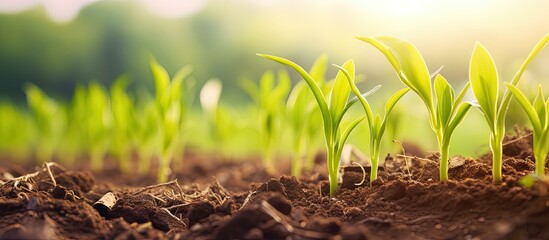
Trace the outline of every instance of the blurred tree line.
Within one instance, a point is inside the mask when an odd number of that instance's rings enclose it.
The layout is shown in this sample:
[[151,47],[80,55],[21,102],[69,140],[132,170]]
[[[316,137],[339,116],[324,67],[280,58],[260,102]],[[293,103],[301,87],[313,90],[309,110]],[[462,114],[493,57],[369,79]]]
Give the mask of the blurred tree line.
[[[263,44],[255,39],[241,36],[243,31],[238,29],[240,19],[232,20],[230,15],[223,14],[223,6],[208,8],[194,15],[177,19],[164,19],[148,13],[134,3],[125,1],[100,1],[83,9],[76,19],[67,23],[55,23],[49,19],[42,8],[37,8],[17,14],[0,14],[0,98],[9,98],[18,102],[24,100],[23,85],[28,82],[36,84],[52,95],[66,99],[72,94],[76,85],[86,83],[92,80],[108,85],[117,77],[126,73],[133,82],[130,88],[143,87],[152,88],[152,77],[148,68],[148,62],[152,55],[172,73],[182,66],[189,64],[195,68],[193,75],[199,84],[214,77],[230,83],[224,84],[229,94],[239,87],[234,82],[243,77],[257,78],[264,69],[269,68],[269,62],[259,61],[255,54],[258,50],[253,47]],[[237,97],[242,94],[231,94]]]

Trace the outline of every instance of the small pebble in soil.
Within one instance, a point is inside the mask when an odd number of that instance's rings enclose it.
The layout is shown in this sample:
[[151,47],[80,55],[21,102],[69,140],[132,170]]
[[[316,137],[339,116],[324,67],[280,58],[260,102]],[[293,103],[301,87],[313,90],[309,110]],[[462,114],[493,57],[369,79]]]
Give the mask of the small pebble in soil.
[[483,217],[481,217],[477,220],[480,222],[484,222],[485,220],[485,218]]
[[435,229],[441,229],[442,227],[442,225],[440,224],[436,224],[435,227]]
[[360,208],[356,207],[352,207],[348,209],[344,212],[345,215],[353,217],[359,216],[363,214],[363,212]]

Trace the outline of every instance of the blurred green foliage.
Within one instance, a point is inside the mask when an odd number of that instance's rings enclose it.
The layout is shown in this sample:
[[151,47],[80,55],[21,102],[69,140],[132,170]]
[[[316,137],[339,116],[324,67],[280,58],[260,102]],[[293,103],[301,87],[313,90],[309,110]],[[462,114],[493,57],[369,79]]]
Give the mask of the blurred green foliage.
[[[17,14],[0,14],[0,90],[0,95],[9,97],[17,101],[24,101],[24,94],[21,90],[26,82],[34,83],[53,95],[70,98],[76,85],[94,80],[104,85],[108,85],[122,73],[128,73],[128,77],[135,83],[129,87],[144,86],[152,90],[152,83],[148,80],[151,75],[146,67],[151,53],[171,72],[175,72],[183,63],[191,63],[196,67],[193,76],[202,82],[212,77],[217,77],[225,81],[234,81],[242,77],[252,78],[266,69],[255,58],[256,47],[262,44],[251,38],[234,37],[233,24],[226,22],[228,16],[219,13],[219,9],[211,8],[189,18],[171,19],[164,19],[148,14],[135,3],[124,1],[100,1],[83,9],[78,18],[70,22],[61,24],[52,22],[41,8],[37,8]],[[238,98],[239,94],[231,94],[239,87],[234,84],[226,84],[229,96]]]

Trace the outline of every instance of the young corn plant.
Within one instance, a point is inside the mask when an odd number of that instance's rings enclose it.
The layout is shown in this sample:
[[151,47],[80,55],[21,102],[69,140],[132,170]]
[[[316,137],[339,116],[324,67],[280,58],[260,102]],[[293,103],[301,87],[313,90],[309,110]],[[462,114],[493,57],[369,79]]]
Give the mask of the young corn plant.
[[344,68],[340,66],[334,65],[344,73],[351,89],[360,102],[363,107],[366,117],[370,133],[369,155],[371,164],[370,173],[370,184],[377,179],[377,175],[379,163],[379,156],[381,145],[381,141],[384,134],[390,113],[395,105],[411,88],[405,88],[398,91],[390,97],[385,106],[385,112],[383,116],[377,114],[374,116],[370,105],[364,96],[360,92],[355,84],[354,75],[350,73]]
[[135,145],[138,146],[138,160],[137,173],[144,175],[150,173],[151,167],[151,160],[156,153],[160,152],[160,130],[158,127],[158,123],[160,122],[155,101],[148,91],[140,91],[138,94],[139,101],[137,101],[134,113],[135,127],[132,137],[135,141]]
[[114,122],[113,135],[114,142],[111,145],[111,150],[113,154],[117,159],[122,173],[129,173],[131,170],[131,153],[133,145],[132,144],[132,133],[135,129],[134,116],[134,106],[133,99],[127,94],[126,89],[129,83],[128,78],[123,76],[114,81],[110,88],[111,106],[112,114]]
[[[507,89],[502,98],[498,98],[499,92],[499,82],[496,67],[492,58],[488,51],[478,42],[473,51],[470,64],[469,73],[470,80],[473,92],[478,102],[477,106],[483,114],[490,128],[490,147],[492,154],[492,173],[494,182],[501,182],[502,175],[503,141],[505,133],[505,121],[508,108],[513,95]],[[537,44],[522,64],[510,83],[511,86],[516,86],[526,68],[533,59],[545,46],[549,41],[549,34],[544,36]]]
[[[317,150],[315,142],[319,132],[318,130],[322,120],[319,112],[315,107],[314,99],[309,90],[305,82],[301,81],[294,86],[290,93],[286,105],[286,114],[289,123],[293,138],[293,158],[291,162],[291,175],[299,177],[304,166],[306,170],[312,170],[314,163],[314,156]],[[327,59],[326,55],[321,55],[315,62],[309,72],[312,78],[316,80],[317,85],[322,89],[326,84],[325,76]]]
[[65,121],[65,115],[61,105],[51,98],[46,95],[42,90],[35,85],[31,84],[27,84],[25,91],[27,96],[27,102],[32,114],[37,135],[34,143],[36,160],[41,163],[51,161],[62,136],[64,130],[62,129]]
[[103,170],[103,161],[111,143],[110,133],[113,125],[112,112],[110,108],[110,101],[109,94],[106,89],[96,82],[92,82],[88,85],[87,92],[77,91],[77,94],[84,94],[76,97],[78,101],[84,101],[81,103],[76,103],[79,118],[81,118],[82,127],[84,128],[82,132],[85,134],[86,147],[88,151],[90,159],[90,166],[92,170]]
[[533,149],[535,161],[535,173],[537,177],[541,178],[545,177],[545,164],[549,150],[549,99],[546,99],[543,94],[542,86],[540,85],[538,89],[538,94],[532,102],[529,102],[525,94],[515,86],[510,84],[506,84],[512,94],[526,113],[533,127]]
[[[392,37],[359,37],[358,39],[371,44],[383,53],[397,73],[400,80],[421,98],[428,110],[430,126],[436,134],[441,156],[439,174],[441,182],[448,180],[448,173],[449,151],[451,137],[455,129],[462,121],[464,117],[472,105],[468,102],[462,102],[466,92],[470,84],[468,82],[456,98],[453,88],[444,77],[436,72],[434,74],[430,74],[423,58],[415,46],[406,41]],[[436,76],[434,82],[434,90],[431,80],[435,74]]]
[[276,153],[276,148],[281,136],[282,129],[281,122],[284,116],[283,106],[285,106],[285,102],[291,85],[291,81],[289,75],[284,71],[279,71],[276,83],[274,73],[269,71],[263,74],[258,85],[256,85],[250,81],[245,81],[241,82],[241,86],[257,104],[259,131],[262,148],[262,159],[265,167],[268,172],[274,172],[274,161]]
[[223,124],[220,111],[219,104],[219,100],[221,95],[222,89],[222,84],[220,80],[216,79],[209,79],[206,83],[201,89],[199,98],[202,109],[208,122],[208,126],[209,134],[214,146],[220,147],[224,145],[223,142],[223,136],[222,132]]
[[32,124],[32,120],[29,115],[20,109],[12,102],[8,100],[0,100],[0,126],[0,156],[7,157],[18,160],[22,160],[29,159],[29,154],[31,146],[29,144],[34,137],[32,134],[33,133],[31,128]]
[[171,161],[173,157],[175,148],[179,141],[180,130],[182,126],[184,113],[185,109],[182,101],[183,87],[184,89],[183,80],[189,75],[192,70],[189,66],[185,67],[178,71],[170,81],[170,77],[165,69],[153,59],[150,63],[150,67],[153,75],[155,88],[155,103],[158,116],[158,127],[160,130],[161,140],[159,157],[160,159],[157,177],[157,182],[166,182],[171,172]]
[[[341,153],[344,145],[349,135],[353,130],[364,118],[363,116],[353,121],[344,129],[341,126],[342,119],[347,111],[357,100],[348,101],[351,90],[345,75],[342,71],[338,72],[333,85],[327,96],[326,96],[311,75],[300,66],[293,62],[283,58],[270,55],[258,54],[258,56],[263,57],[288,66],[295,70],[306,82],[318,105],[322,116],[327,154],[328,171],[330,191],[330,196],[335,197],[338,187],[338,177],[340,165]],[[354,79],[355,66],[353,61],[349,60],[343,64],[342,68],[351,74],[351,79]]]

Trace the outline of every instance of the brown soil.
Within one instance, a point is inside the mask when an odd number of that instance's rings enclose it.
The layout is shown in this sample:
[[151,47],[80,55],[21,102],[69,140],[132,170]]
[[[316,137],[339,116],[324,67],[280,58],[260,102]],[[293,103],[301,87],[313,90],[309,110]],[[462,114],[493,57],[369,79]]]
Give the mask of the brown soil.
[[527,132],[517,137],[509,137],[505,146],[504,181],[499,184],[492,183],[489,155],[476,160],[458,157],[451,160],[450,181],[438,182],[438,165],[436,156],[408,159],[407,165],[402,158],[389,158],[380,172],[380,179],[372,184],[366,183],[357,186],[364,176],[359,167],[345,168],[340,190],[336,198],[329,198],[327,178],[322,165],[318,165],[318,170],[299,179],[294,177],[270,175],[248,161],[236,162],[211,161],[200,155],[189,155],[183,168],[172,177],[180,180],[153,186],[153,176],[119,176],[110,171],[93,175],[86,171],[71,171],[54,164],[44,165],[34,171],[6,163],[0,171],[0,239],[207,239],[549,239],[549,184],[539,181],[531,189],[518,184],[518,179],[534,170],[530,148],[531,140]]

